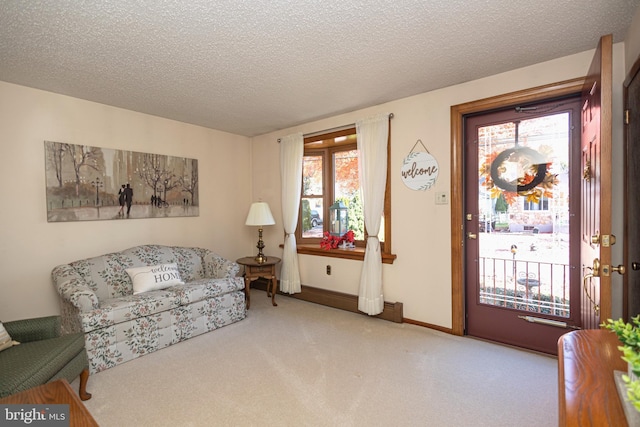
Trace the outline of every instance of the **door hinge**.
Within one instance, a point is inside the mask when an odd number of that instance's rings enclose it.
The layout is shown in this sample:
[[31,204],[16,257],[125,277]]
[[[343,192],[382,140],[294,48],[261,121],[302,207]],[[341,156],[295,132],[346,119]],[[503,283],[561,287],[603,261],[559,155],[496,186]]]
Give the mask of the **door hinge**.
[[627,125],[630,123],[630,114],[628,109],[625,109],[624,114],[624,124],[628,124]]

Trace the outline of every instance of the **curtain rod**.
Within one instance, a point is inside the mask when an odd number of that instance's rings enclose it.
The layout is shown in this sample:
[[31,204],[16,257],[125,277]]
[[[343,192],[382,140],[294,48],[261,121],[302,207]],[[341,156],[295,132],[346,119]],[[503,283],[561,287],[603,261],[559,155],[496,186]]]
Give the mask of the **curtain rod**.
[[[335,132],[350,128],[355,126],[355,123],[351,123],[353,124],[349,124],[329,129],[310,133],[306,134],[303,134],[303,138],[313,137],[322,134]],[[390,119],[394,118],[394,114],[390,112],[389,116],[389,120]],[[277,141],[279,143],[281,142],[281,138],[278,138]]]

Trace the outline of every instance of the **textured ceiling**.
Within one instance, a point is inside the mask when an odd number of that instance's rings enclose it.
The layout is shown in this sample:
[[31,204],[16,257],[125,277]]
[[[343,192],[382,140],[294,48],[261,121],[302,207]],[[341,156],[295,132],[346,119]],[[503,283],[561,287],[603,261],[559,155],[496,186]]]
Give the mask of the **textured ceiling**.
[[247,136],[253,136],[541,62],[594,48],[601,35],[613,33],[615,42],[623,41],[640,0],[309,0],[112,0],[0,0],[0,80],[10,82]]

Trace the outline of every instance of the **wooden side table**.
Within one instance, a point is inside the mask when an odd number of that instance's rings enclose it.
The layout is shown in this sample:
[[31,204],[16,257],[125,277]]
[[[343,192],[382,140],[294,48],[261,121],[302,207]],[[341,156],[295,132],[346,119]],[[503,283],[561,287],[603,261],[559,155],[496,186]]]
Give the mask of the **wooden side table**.
[[621,345],[614,332],[602,329],[597,330],[582,330],[569,332],[561,337],[558,342],[559,426],[627,426],[627,420],[615,384],[614,371],[627,371],[627,364],[621,358],[621,353],[617,347]]
[[244,266],[245,270],[244,274],[245,284],[246,306],[248,310],[250,307],[250,282],[262,277],[270,281],[270,285],[267,285],[267,297],[272,296],[272,305],[276,307],[275,297],[277,290],[276,266],[281,260],[279,257],[268,256],[266,261],[260,264],[256,261],[254,257],[244,257],[237,260],[237,263]]
[[[38,386],[4,398],[0,399],[0,404],[69,404],[69,423],[70,427],[97,427],[98,424],[65,379],[61,379]],[[0,417],[0,425],[4,419]]]

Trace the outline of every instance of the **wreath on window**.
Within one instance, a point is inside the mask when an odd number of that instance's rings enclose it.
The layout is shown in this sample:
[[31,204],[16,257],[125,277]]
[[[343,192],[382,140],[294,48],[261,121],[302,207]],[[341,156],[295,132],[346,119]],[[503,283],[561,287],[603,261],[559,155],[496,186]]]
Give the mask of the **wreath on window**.
[[[527,202],[539,203],[542,196],[549,198],[553,197],[552,189],[559,183],[557,175],[550,172],[551,163],[546,161],[545,156],[539,152],[528,147],[518,146],[499,152],[494,152],[486,158],[480,170],[480,177],[484,179],[483,185],[489,190],[492,198],[499,198],[502,194],[510,206],[518,196],[526,197]],[[516,164],[521,176],[511,180],[506,179],[507,162]]]

